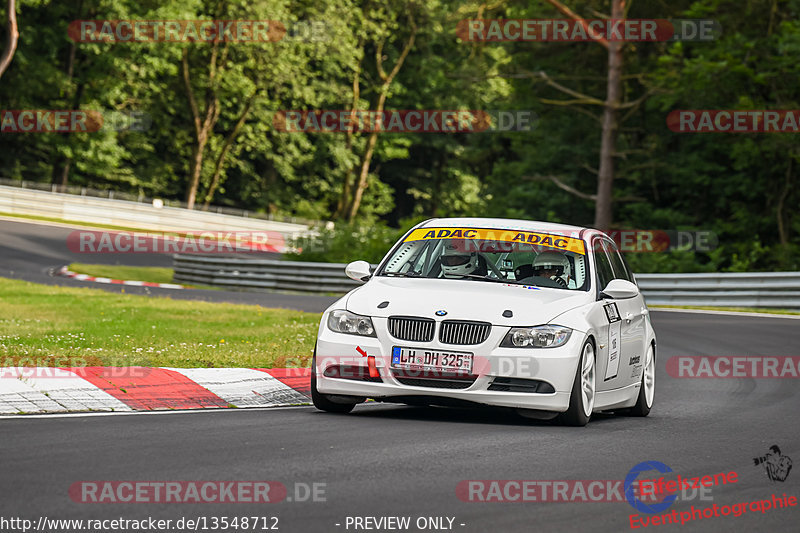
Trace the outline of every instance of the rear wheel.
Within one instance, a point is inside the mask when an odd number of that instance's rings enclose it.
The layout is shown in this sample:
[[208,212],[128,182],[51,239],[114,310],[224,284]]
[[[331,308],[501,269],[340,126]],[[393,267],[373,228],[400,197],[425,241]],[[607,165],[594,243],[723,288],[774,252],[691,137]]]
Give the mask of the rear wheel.
[[336,402],[332,401],[328,395],[319,392],[317,388],[316,369],[316,349],[312,360],[311,379],[311,392],[313,405],[320,410],[333,413],[348,413],[353,410],[357,402],[350,403]]
[[653,344],[651,344],[648,349],[645,358],[644,369],[642,375],[642,380],[637,401],[634,407],[627,411],[627,414],[643,417],[648,415],[654,402],[655,382],[655,357]]
[[571,426],[585,426],[590,419],[594,404],[596,391],[595,374],[595,352],[594,345],[591,340],[587,340],[583,347],[571,393],[569,406],[568,410],[559,416],[560,423]]

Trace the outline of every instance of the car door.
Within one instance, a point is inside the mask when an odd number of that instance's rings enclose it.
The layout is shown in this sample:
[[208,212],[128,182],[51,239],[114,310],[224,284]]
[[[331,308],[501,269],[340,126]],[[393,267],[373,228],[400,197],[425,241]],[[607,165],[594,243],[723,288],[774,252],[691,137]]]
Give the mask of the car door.
[[[603,390],[617,388],[619,380],[618,378],[620,369],[622,332],[622,321],[618,303],[609,299],[598,299],[597,305],[602,308],[597,317],[597,333],[598,337],[597,356],[598,379],[598,389]],[[598,295],[614,277],[614,271],[604,245],[601,238],[595,238],[592,242],[595,278]]]
[[[618,376],[620,386],[638,382],[643,368],[646,329],[645,318],[647,311],[642,295],[639,294],[633,298],[621,299],[615,299],[614,302],[619,310],[620,319],[621,353]],[[603,238],[602,242],[614,272],[614,279],[620,279],[634,283],[636,283],[614,242]]]

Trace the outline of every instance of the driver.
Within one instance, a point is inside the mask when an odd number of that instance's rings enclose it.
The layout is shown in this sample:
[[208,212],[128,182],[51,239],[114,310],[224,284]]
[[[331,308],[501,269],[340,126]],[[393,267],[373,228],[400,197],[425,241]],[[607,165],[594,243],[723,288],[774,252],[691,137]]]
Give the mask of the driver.
[[468,252],[451,243],[447,243],[440,258],[443,276],[449,278],[461,277],[475,273],[479,266],[479,258],[477,252]]
[[533,263],[533,275],[550,279],[554,281],[563,287],[567,287],[569,280],[569,262],[565,255],[559,252],[553,251],[542,251],[535,259]]

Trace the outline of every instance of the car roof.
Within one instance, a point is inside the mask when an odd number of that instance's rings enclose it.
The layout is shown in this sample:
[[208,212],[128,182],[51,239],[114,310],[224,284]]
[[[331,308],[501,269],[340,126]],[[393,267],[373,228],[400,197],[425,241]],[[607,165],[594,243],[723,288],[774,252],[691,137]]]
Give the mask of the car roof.
[[419,228],[436,227],[460,227],[515,230],[539,232],[550,232],[571,235],[576,237],[586,230],[582,237],[588,239],[594,234],[600,234],[599,230],[577,226],[538,221],[515,219],[468,217],[461,217],[457,218],[436,218],[427,220],[420,224]]

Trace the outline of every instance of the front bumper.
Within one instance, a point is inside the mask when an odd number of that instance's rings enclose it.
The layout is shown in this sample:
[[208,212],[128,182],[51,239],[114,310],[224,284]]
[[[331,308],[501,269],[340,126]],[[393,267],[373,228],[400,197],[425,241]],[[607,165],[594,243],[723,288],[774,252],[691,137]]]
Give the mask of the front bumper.
[[[493,406],[532,409],[559,412],[567,411],[585,334],[574,330],[566,345],[556,348],[536,349],[502,348],[498,346],[510,328],[494,325],[487,340],[477,346],[445,345],[438,342],[438,338],[430,342],[420,343],[395,339],[388,334],[387,319],[373,318],[377,337],[365,337],[332,332],[324,325],[327,317],[323,315],[323,323],[317,341],[315,371],[318,392],[327,394],[365,397],[391,401],[392,398],[429,397],[446,398]],[[474,353],[473,373],[467,379],[455,380],[445,376],[433,377],[420,374],[419,379],[408,379],[408,375],[391,367],[391,353],[394,346],[424,349],[467,352]],[[501,387],[498,383],[517,383],[516,379],[531,383],[542,382],[550,385],[540,388],[549,392],[518,392],[519,387]],[[330,377],[335,366],[347,369],[343,377]],[[369,365],[373,367],[372,375],[368,369]]]

